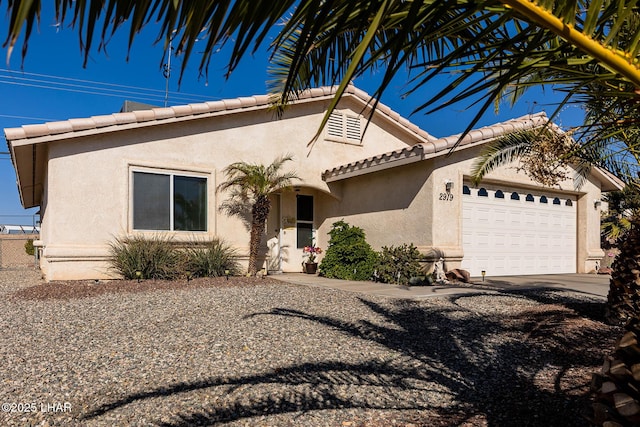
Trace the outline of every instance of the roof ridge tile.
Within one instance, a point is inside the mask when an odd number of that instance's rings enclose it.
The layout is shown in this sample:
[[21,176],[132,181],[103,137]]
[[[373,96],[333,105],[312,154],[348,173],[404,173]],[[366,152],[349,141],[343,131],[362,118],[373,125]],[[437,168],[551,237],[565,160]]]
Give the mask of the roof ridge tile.
[[[128,124],[147,124],[151,122],[175,119],[181,119],[204,114],[213,114],[218,112],[260,107],[271,105],[271,95],[254,95],[250,96],[179,105],[171,107],[157,107],[148,109],[94,116],[87,118],[75,118],[60,122],[50,126],[46,123],[30,125],[25,125],[19,128],[5,128],[5,134],[8,140],[28,139],[81,131],[88,131]],[[386,105],[379,103],[376,112],[383,115],[416,137],[417,142],[433,141],[437,139]],[[322,86],[303,91],[297,96],[298,101],[335,95],[338,86]],[[366,105],[371,106],[372,97],[364,91],[350,83],[345,89],[345,94],[355,97]]]

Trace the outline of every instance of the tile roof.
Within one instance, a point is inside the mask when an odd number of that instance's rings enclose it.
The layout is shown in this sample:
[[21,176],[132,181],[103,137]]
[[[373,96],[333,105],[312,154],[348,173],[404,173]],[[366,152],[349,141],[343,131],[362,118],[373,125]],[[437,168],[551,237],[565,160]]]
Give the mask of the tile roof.
[[[269,108],[271,104],[269,95],[257,95],[223,100],[160,108],[154,108],[129,112],[122,112],[111,114],[22,126],[17,128],[8,128],[4,129],[6,141],[21,141],[26,144],[113,131],[150,125],[191,119],[237,112]],[[376,113],[397,125],[416,138],[416,142],[426,142],[435,140],[435,138],[384,104],[379,104]],[[307,90],[301,93],[293,103],[300,103],[323,99],[330,99],[335,93],[337,87],[321,87]],[[360,102],[365,107],[370,104],[371,98],[368,94],[352,85],[347,88],[344,98],[351,96]]]
[[530,129],[542,126],[548,123],[548,119],[544,111],[473,130],[468,133],[461,139],[459,134],[446,137],[404,148],[340,166],[324,171],[323,178],[326,182],[336,181],[347,177],[351,177],[406,164],[445,154],[453,150],[458,150],[488,142],[500,136],[520,130]]

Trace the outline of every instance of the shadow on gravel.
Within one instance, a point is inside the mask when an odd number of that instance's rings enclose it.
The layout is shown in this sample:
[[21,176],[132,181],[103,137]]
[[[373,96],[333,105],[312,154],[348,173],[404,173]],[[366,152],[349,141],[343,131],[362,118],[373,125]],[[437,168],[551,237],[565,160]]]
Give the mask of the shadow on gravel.
[[[248,376],[211,378],[191,383],[181,383],[129,396],[86,414],[85,419],[93,419],[120,407],[138,401],[198,390],[222,387],[229,393],[227,402],[186,413],[175,414],[172,421],[156,424],[162,426],[211,425],[277,414],[351,408],[377,409],[394,412],[396,420],[422,426],[486,425],[491,426],[587,426],[590,413],[589,378],[574,375],[577,367],[595,371],[614,344],[614,329],[599,322],[599,309],[581,300],[544,290],[540,291],[506,292],[493,296],[497,309],[489,313],[477,313],[473,299],[488,295],[461,295],[449,298],[453,305],[439,306],[408,300],[390,300],[381,304],[360,297],[360,302],[390,323],[378,324],[356,320],[350,321],[278,307],[252,316],[282,316],[308,320],[312,325],[339,330],[354,338],[353,346],[362,340],[376,343],[394,351],[399,357],[385,363],[374,359],[364,364],[306,363]],[[500,307],[518,300],[525,302],[526,308],[515,315],[501,314]],[[252,397],[252,393],[243,393],[245,387],[275,387],[269,397]],[[435,393],[449,394],[454,405],[443,406],[433,397]],[[362,391],[350,395],[344,392],[351,387]],[[408,415],[413,411],[423,411],[417,419]],[[415,399],[400,398],[408,391]],[[592,313],[586,319],[582,313]]]

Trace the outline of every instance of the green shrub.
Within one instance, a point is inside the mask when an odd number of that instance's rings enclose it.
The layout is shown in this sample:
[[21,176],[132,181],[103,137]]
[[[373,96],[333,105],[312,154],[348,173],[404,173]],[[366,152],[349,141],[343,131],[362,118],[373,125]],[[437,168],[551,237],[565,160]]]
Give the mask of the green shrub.
[[192,277],[217,277],[225,275],[227,270],[230,275],[238,275],[241,271],[240,265],[237,261],[237,254],[235,250],[219,239],[215,238],[209,241],[194,242],[186,249],[185,254],[186,258],[185,269],[190,273]]
[[376,275],[378,280],[385,283],[392,283],[405,285],[419,283],[422,281],[415,279],[423,276],[426,281],[426,277],[419,262],[422,257],[420,253],[414,245],[403,244],[397,247],[383,247],[378,257],[378,262],[376,266]]
[[376,254],[371,247],[366,241],[365,233],[361,228],[352,226],[341,220],[333,224],[332,228],[329,232],[330,237],[329,244],[319,268],[320,275],[331,278],[345,279],[350,280],[370,280],[372,277],[377,258]]
[[30,256],[34,256],[35,252],[35,248],[33,243],[33,239],[29,239],[25,242],[24,246],[26,254]]
[[[171,239],[163,235],[157,235],[151,238],[139,236],[118,238],[110,244],[110,261],[111,267],[126,279],[172,279],[181,275],[184,258],[183,254],[176,248]],[[139,278],[137,272],[141,273]]]

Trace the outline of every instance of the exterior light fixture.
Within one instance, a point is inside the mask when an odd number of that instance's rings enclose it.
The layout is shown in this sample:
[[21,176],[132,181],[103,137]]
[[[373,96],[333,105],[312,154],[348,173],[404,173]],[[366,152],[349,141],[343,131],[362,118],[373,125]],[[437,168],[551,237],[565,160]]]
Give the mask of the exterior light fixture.
[[137,280],[138,283],[140,283],[142,275],[142,272],[140,271],[136,271],[135,273]]
[[482,270],[481,272],[482,278],[483,283],[485,281],[486,271],[487,270]]
[[602,202],[602,201],[598,199],[594,201],[594,208],[597,209],[601,206]]
[[225,272],[226,279],[229,280],[229,276],[230,272],[229,269],[225,269],[224,273]]
[[446,192],[451,192],[454,186],[454,182],[452,180],[448,179],[446,180],[445,181],[445,186]]

